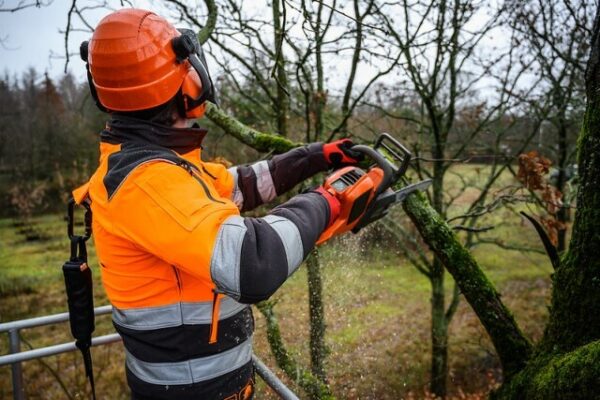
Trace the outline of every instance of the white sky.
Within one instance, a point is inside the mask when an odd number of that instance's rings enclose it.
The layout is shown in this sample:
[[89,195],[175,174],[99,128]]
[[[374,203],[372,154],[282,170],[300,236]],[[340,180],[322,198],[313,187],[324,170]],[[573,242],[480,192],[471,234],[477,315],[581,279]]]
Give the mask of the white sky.
[[[22,10],[15,13],[0,13],[0,38],[4,39],[4,44],[0,48],[0,71],[3,75],[7,71],[11,76],[20,73],[30,67],[35,67],[39,73],[48,72],[51,77],[58,77],[63,74],[65,62],[64,58],[64,36],[60,31],[66,28],[68,12],[72,1],[62,0],[55,0],[51,5],[38,8],[34,7]],[[78,55],[80,42],[88,40],[91,34],[83,32],[73,32],[69,41],[69,48],[71,53],[76,53],[70,60],[68,69],[80,80],[85,80],[85,65]],[[86,11],[86,17],[91,25],[95,26],[103,16],[107,14],[108,10],[99,10],[95,12]],[[18,0],[5,0],[1,8],[9,8],[17,4]],[[134,1],[140,8],[152,8],[148,1]],[[76,25],[81,26],[75,15],[74,18]],[[53,50],[55,57],[50,57]]]
[[[40,72],[48,72],[52,77],[62,75],[64,64],[64,60],[50,59],[50,48],[62,55],[64,51],[64,36],[58,31],[65,28],[70,2],[64,1],[56,1],[49,7],[25,9],[16,13],[0,13],[0,37],[5,41],[0,50],[0,71],[7,72],[11,75],[20,73],[29,67],[34,67]],[[77,57],[69,67],[80,78],[84,78],[84,63]],[[4,6],[8,7],[17,2],[8,0]]]

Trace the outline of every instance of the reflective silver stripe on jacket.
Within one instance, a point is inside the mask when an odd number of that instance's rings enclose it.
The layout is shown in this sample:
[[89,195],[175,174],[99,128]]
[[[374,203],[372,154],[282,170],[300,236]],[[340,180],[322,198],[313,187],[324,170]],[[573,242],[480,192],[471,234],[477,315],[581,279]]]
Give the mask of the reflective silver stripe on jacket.
[[[184,324],[188,325],[203,324],[210,324],[212,320],[212,310],[213,304],[211,300],[210,302],[182,302],[164,306],[124,309],[113,308],[112,318],[115,323],[121,327],[139,330],[149,330],[180,326]],[[240,303],[229,297],[225,297],[220,301],[219,314],[219,319],[223,320],[236,314],[248,306]]]
[[251,361],[252,351],[252,336],[246,341],[235,347],[226,351],[213,355],[180,362],[158,363],[154,363],[142,361],[136,358],[126,351],[126,362],[127,366],[132,373],[140,379],[151,384],[166,385],[175,385],[190,384],[209,380],[225,374],[241,367]]
[[232,176],[234,181],[234,187],[232,192],[231,199],[238,208],[238,209],[242,209],[244,201],[243,193],[240,189],[238,182],[238,178],[237,167],[232,167],[228,169],[228,171]]
[[247,228],[244,223],[244,218],[239,216],[231,216],[224,221],[219,230],[211,259],[210,270],[212,279],[219,289],[226,291],[228,295],[238,299],[240,298],[240,261],[242,244]]
[[288,219],[280,216],[268,215],[262,218],[276,231],[284,246],[286,253],[288,265],[288,276],[290,276],[301,264],[303,260],[303,253],[302,240],[297,226]]
[[274,185],[273,179],[270,171],[268,161],[264,160],[251,165],[252,168],[256,176],[256,180],[257,190],[260,195],[262,202],[266,203],[274,199],[277,195]]
[[[243,217],[237,216],[231,216],[224,221],[219,230],[213,251],[210,268],[212,279],[218,287],[230,296],[239,299],[241,295],[240,284],[240,263],[247,265],[259,263],[259,260],[241,260],[242,247],[247,230]],[[285,250],[288,276],[292,274],[301,264],[303,260],[303,248],[300,233],[296,225],[290,220],[279,216],[269,215],[262,218],[273,230],[276,235],[281,241]],[[285,260],[275,260],[283,262]]]

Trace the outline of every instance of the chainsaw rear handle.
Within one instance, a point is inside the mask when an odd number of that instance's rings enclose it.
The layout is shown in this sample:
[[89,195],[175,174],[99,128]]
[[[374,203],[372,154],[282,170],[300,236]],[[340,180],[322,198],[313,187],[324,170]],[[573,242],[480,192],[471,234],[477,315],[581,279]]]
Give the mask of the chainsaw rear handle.
[[393,184],[393,180],[395,176],[394,168],[391,164],[382,154],[370,147],[363,145],[356,145],[351,148],[368,156],[376,162],[377,166],[381,168],[383,172],[383,178],[380,183],[375,192],[375,196],[377,196],[383,192]]

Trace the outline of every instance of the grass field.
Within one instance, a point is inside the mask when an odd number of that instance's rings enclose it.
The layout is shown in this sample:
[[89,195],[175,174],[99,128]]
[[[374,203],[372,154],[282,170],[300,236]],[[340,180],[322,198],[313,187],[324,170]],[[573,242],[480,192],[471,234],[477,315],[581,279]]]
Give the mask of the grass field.
[[[429,282],[405,260],[397,255],[394,243],[368,242],[352,235],[323,248],[321,254],[326,308],[329,380],[335,395],[342,399],[397,399],[427,398],[425,390],[428,383],[430,349]],[[64,223],[59,215],[37,217],[34,224],[47,240],[26,242],[12,220],[0,220],[0,322],[65,311],[66,304],[60,267],[68,255]],[[535,340],[540,337],[547,314],[551,267],[543,255],[533,252],[505,251],[489,244],[474,248],[475,256],[502,294],[502,298],[511,309],[527,335]],[[455,398],[479,398],[485,395],[499,378],[499,364],[490,341],[468,304],[463,299],[450,327],[450,391]],[[86,383],[79,354],[73,353],[24,363],[25,379],[29,399],[85,398]],[[274,296],[278,301],[276,311],[284,338],[290,350],[304,365],[308,365],[308,307],[306,273],[302,267]],[[128,399],[123,373],[123,357],[120,343],[93,350],[99,399]],[[541,248],[533,229],[510,212],[501,209],[493,218],[498,226],[491,236],[529,247]],[[70,340],[67,324],[22,331],[26,343],[36,347]],[[265,339],[265,321],[256,310],[255,352],[271,367],[275,366]],[[11,398],[10,367],[2,367],[0,371],[0,398]],[[92,245],[91,264],[95,271],[96,305],[107,304],[97,273]],[[113,332],[109,315],[97,319],[96,335]],[[257,398],[276,398],[261,383]],[[0,354],[8,353],[7,338],[5,334],[0,339]],[[452,282],[448,275],[447,290],[450,297]]]

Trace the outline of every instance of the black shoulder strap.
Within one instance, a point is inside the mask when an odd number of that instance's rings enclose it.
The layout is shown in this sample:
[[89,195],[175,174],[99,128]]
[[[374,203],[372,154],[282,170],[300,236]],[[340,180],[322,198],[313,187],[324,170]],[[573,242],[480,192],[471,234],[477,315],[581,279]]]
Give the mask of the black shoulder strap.
[[87,254],[86,241],[91,237],[92,231],[91,225],[92,217],[90,205],[86,202],[82,203],[86,210],[84,223],[86,228],[84,236],[74,235],[74,216],[75,202],[72,198],[69,202],[67,215],[68,225],[67,229],[70,242],[70,259],[64,263],[62,268],[64,277],[68,304],[71,333],[76,340],[76,344],[83,356],[86,375],[90,383],[92,394],[92,400],[96,399],[91,355],[90,351],[92,334],[95,329],[93,297],[92,274],[87,262]]

